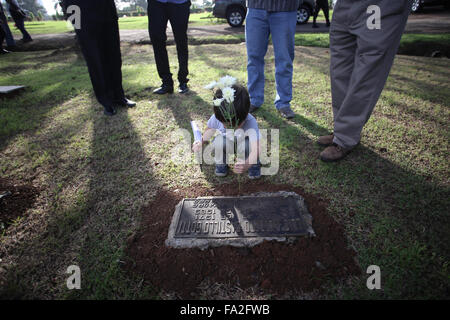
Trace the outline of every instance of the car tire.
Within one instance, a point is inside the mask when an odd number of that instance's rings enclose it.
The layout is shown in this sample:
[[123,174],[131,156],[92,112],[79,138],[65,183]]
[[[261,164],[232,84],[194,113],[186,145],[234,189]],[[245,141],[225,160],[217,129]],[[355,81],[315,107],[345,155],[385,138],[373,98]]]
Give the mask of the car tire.
[[422,4],[421,6],[420,0],[413,0],[411,10],[412,14],[413,13],[421,12],[420,11],[422,8]]
[[306,6],[303,5],[298,9],[297,14],[297,24],[306,24],[309,20],[312,13],[311,13],[310,9]]
[[239,7],[233,7],[227,10],[226,18],[228,23],[231,27],[241,27],[245,19],[245,10]]

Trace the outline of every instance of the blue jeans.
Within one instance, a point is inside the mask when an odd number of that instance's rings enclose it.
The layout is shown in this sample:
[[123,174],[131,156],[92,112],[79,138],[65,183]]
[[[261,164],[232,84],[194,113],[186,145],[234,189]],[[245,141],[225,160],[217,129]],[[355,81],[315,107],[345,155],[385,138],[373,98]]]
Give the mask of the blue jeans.
[[295,42],[294,42],[297,18],[297,12],[269,12],[265,10],[249,8],[247,13],[245,30],[246,34],[247,55],[248,61],[247,69],[248,75],[248,88],[250,96],[251,104],[256,107],[260,107],[264,102],[264,87],[265,83],[264,70],[264,58],[268,49],[269,37],[271,34],[273,44],[275,60],[275,69],[276,89],[277,93],[275,101],[276,108],[279,109],[290,106],[292,98],[292,83]]

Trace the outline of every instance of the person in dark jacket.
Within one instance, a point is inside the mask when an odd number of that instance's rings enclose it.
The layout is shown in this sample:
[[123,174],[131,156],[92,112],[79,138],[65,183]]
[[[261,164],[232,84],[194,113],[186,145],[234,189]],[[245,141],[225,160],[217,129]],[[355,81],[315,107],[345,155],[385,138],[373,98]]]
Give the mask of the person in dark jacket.
[[10,14],[14,21],[16,26],[21,32],[23,36],[22,41],[24,42],[28,42],[32,41],[32,38],[25,28],[24,24],[26,16],[26,14],[16,1],[18,0],[6,0]]
[[97,100],[104,108],[104,114],[110,116],[116,114],[116,106],[133,107],[137,104],[126,98],[123,90],[122,83],[120,39],[118,23],[118,17],[114,0],[63,0],[62,5],[65,15],[71,15],[71,6],[77,6],[80,10],[80,16],[81,20],[78,29],[76,25],[75,17],[75,31],[84,57],[86,61],[91,81]]
[[178,76],[179,87],[178,92],[183,93],[188,92],[188,43],[187,32],[191,2],[188,0],[148,0],[149,33],[154,52],[155,60],[159,76],[162,81],[161,87],[154,90],[154,93],[159,94],[173,93],[173,82],[172,75],[170,71],[169,62],[166,46],[166,42],[167,38],[166,31],[168,21],[170,21],[175,40],[177,51],[179,67]]
[[328,27],[330,26],[329,13],[329,5],[328,0],[315,0],[315,5],[313,17],[313,28],[317,28],[319,27],[316,22],[317,17],[321,9],[322,10],[323,10],[325,16],[327,28]]

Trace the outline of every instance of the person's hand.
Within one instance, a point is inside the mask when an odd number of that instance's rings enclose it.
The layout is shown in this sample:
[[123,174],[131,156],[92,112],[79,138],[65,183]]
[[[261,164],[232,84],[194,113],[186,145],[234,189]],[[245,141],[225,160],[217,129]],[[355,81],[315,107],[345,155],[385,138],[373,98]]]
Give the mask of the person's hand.
[[251,166],[251,164],[243,162],[238,160],[234,166],[233,171],[237,174],[242,174],[248,171],[248,170]]
[[200,152],[202,149],[202,145],[203,145],[201,141],[197,141],[193,143],[192,150],[194,152]]

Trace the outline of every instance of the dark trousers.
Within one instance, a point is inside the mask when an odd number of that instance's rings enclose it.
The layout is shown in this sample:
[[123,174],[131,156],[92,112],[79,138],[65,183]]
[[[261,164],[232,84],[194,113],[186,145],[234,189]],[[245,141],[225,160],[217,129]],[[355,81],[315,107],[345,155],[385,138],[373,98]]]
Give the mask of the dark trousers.
[[379,6],[381,10],[381,29],[369,29],[367,23],[367,1],[339,0],[334,8],[333,21],[330,31],[330,69],[333,115],[334,115],[334,143],[345,148],[353,148],[360,142],[362,130],[375,107],[384,87],[394,61],[407,20],[411,10],[412,0],[370,0],[371,4]]
[[188,47],[187,30],[190,12],[191,1],[182,4],[162,3],[155,0],[148,0],[149,33],[153,48],[155,60],[159,76],[165,85],[173,86],[173,82],[172,75],[170,71],[169,61],[166,46],[167,37],[166,30],[168,21],[170,21],[174,36],[176,45],[179,66],[178,79],[179,83],[188,83]]
[[25,28],[24,23],[24,19],[16,19],[14,20],[17,27],[21,32],[24,40],[28,40],[32,39],[30,35]]
[[16,44],[8,24],[9,23],[5,22],[0,25],[3,27],[5,34],[6,42],[7,46],[12,47],[14,47]]
[[5,33],[1,24],[0,25],[0,49],[3,49],[3,45],[2,45],[5,38]]
[[314,11],[313,20],[314,25],[316,22],[317,17],[321,9],[322,10],[323,10],[326,20],[327,24],[329,24],[329,7],[328,0],[317,0],[316,3]]
[[98,101],[104,106],[111,106],[125,98],[122,83],[122,75],[121,68],[122,64],[120,46],[120,38],[117,19],[111,19],[112,20],[90,22],[83,24],[82,28],[76,31],[78,41],[79,41],[83,55],[86,61],[93,88]]

